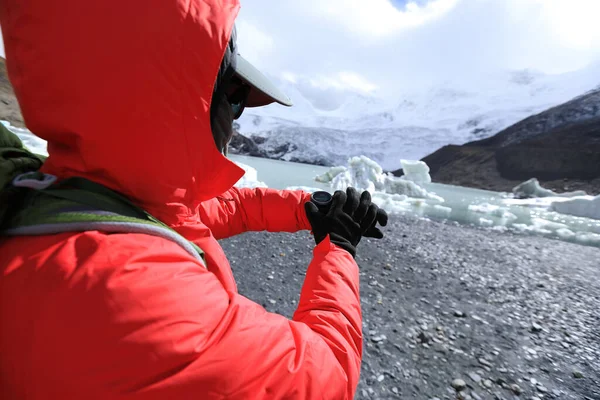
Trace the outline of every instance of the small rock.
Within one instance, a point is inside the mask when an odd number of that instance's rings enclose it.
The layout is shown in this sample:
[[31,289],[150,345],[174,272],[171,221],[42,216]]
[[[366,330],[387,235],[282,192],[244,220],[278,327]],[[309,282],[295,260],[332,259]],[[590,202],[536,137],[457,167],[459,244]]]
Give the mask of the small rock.
[[424,332],[420,332],[417,338],[421,343],[429,343],[431,340],[432,339],[430,335]]
[[372,280],[368,283],[369,285],[370,286],[377,286],[378,284],[377,280]]
[[464,380],[460,379],[456,379],[452,381],[452,387],[457,391],[461,391],[465,389],[466,388],[466,384]]
[[274,276],[273,275],[269,275],[268,274],[267,279],[272,280],[274,279]]
[[371,342],[372,341],[376,343],[381,342],[387,339],[388,338],[384,335],[379,335],[371,338]]
[[573,370],[573,377],[577,379],[581,379],[584,378],[583,373],[579,371],[575,370],[574,372]]
[[273,304],[273,305],[277,303],[277,301],[272,299],[267,300],[269,301],[269,303]]
[[533,324],[532,322],[531,329],[530,327],[531,332],[536,332],[534,333],[540,332],[544,329],[538,324],[534,322]]
[[521,387],[516,384],[511,384],[510,387],[511,391],[517,395],[520,395],[523,391]]
[[399,389],[396,387],[392,387],[391,390],[394,394],[399,394]]
[[448,347],[445,345],[441,343],[434,343],[433,346],[434,350],[439,353],[447,353],[448,351]]
[[479,358],[478,360],[480,364],[485,365],[483,366],[491,367],[492,365],[489,361],[484,358]]
[[482,379],[478,374],[474,373],[468,373],[469,376],[474,382],[479,383]]
[[548,390],[545,386],[541,385],[537,385],[539,386],[536,386],[537,390],[541,393],[545,393],[549,391]]
[[487,379],[483,381],[483,385],[487,388],[491,388],[493,384],[491,380]]
[[392,269],[392,265],[388,263],[383,267],[387,270],[391,270]]
[[464,312],[457,310],[454,311],[454,316],[460,318],[465,318],[466,316],[466,314]]
[[382,374],[378,376],[377,379],[378,382],[382,382],[385,378],[386,377]]

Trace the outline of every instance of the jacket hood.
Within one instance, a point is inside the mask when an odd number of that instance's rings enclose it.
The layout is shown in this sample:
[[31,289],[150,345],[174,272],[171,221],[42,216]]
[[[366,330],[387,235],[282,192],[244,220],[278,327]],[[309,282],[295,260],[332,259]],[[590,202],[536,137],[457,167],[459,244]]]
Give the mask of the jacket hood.
[[199,203],[225,192],[245,173],[217,150],[211,131],[210,104],[215,81],[239,8],[238,0],[112,0],[92,1],[70,0],[1,0],[0,5],[0,23],[4,37],[8,71],[28,129],[48,142],[49,157],[43,169],[62,178],[80,176],[96,181],[124,194],[170,225],[178,225],[194,220]]

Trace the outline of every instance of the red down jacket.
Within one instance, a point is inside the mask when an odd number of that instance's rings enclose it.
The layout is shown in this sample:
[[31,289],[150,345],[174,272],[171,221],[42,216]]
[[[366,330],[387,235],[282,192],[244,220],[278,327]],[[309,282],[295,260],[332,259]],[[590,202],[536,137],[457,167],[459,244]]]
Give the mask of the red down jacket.
[[82,176],[122,192],[206,251],[208,271],[173,242],[141,234],[107,234],[96,231],[0,239],[0,399],[92,399],[351,398],[358,382],[362,342],[357,265],[349,254],[325,240],[315,248],[293,319],[266,312],[261,306],[238,294],[229,264],[217,240],[249,230],[294,231],[310,228],[303,209],[307,194],[298,192],[230,188],[244,172],[217,151],[210,131],[209,106],[213,85],[239,6],[237,0],[1,0],[0,21],[5,41],[8,71],[29,129],[48,141],[49,156],[44,171],[63,177]]

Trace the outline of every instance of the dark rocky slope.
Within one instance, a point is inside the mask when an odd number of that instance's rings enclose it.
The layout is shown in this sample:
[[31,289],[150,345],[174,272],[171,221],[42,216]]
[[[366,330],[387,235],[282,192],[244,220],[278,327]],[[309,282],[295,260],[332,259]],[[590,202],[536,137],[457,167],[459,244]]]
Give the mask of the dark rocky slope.
[[[503,191],[509,191],[518,183],[534,177],[539,179],[543,186],[560,192],[568,190],[585,190],[589,193],[600,193],[600,89],[597,89],[566,103],[526,119],[489,138],[468,143],[461,146],[453,145],[446,146],[422,159],[430,166],[432,178],[436,182]],[[399,170],[393,173],[400,176],[403,172]]]

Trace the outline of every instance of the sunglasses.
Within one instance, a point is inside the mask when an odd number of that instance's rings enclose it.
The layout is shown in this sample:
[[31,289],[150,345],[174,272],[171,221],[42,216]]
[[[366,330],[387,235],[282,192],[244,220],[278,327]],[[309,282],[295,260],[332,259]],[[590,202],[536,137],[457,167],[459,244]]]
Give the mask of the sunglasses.
[[239,119],[245,109],[250,91],[250,86],[249,86],[240,80],[233,78],[230,84],[230,90],[227,96],[228,101],[232,108],[234,119]]

